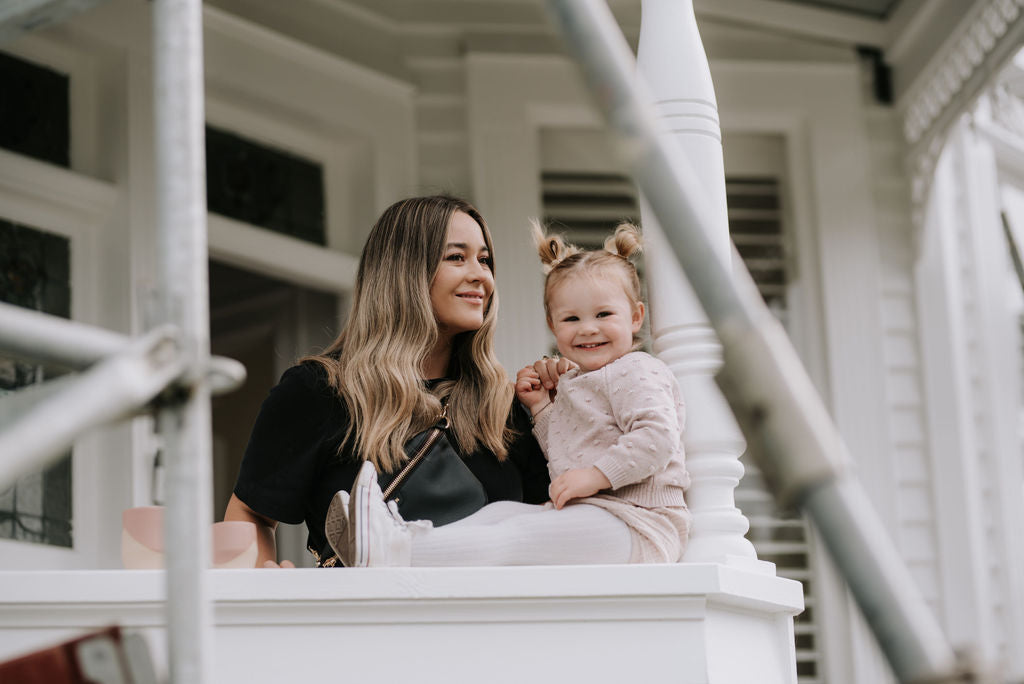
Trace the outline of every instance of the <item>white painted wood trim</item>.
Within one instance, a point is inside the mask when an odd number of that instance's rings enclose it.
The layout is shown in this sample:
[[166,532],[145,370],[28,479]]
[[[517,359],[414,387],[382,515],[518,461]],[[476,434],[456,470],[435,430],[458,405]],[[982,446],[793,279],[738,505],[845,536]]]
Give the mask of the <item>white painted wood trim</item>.
[[[1021,446],[1018,436],[1021,388],[1019,375],[1012,373],[1007,377],[1007,369],[1019,368],[1020,348],[1016,343],[1019,320],[1009,305],[1008,289],[1017,285],[1011,280],[1007,248],[1002,228],[999,180],[996,156],[987,139],[965,126],[963,140],[965,146],[963,170],[970,245],[979,334],[973,357],[983,384],[975,392],[977,403],[974,413],[986,416],[984,429],[982,466],[987,469],[991,490],[980,492],[987,504],[987,529],[990,593],[992,597],[992,630],[1006,654],[1006,662],[999,663],[1015,676],[1024,676],[1024,655],[1016,646],[1024,636],[1024,549],[1019,532],[1024,510],[1020,493],[1024,480]],[[992,577],[992,566],[999,568],[999,576]]]
[[960,304],[963,297],[955,229],[960,213],[956,205],[956,188],[960,183],[950,158],[942,158],[938,165],[921,237],[921,252],[915,272],[919,328],[929,332],[920,339],[924,390],[928,398],[926,408],[933,473],[936,527],[943,532],[937,536],[941,568],[943,623],[954,646],[989,639],[983,612],[990,599],[986,592],[984,529],[975,459],[971,453],[975,440],[971,418],[969,376],[961,351],[965,347],[963,319]]
[[793,3],[776,0],[693,0],[698,17],[722,20],[743,25],[752,25],[762,29],[766,28],[809,37],[819,40],[830,40],[850,45],[854,44],[881,47],[888,43],[890,25],[885,21],[857,16],[850,13],[810,6],[799,6]]
[[[650,681],[690,684],[757,681],[761,684],[791,684],[796,681],[791,617],[803,608],[800,583],[716,565],[677,564],[673,565],[488,568],[390,568],[327,570],[217,570],[208,577],[216,624],[217,682],[321,680],[325,670],[342,672],[353,681],[377,681],[385,667],[392,678],[424,682],[483,681],[515,683],[530,680],[543,667],[542,679],[595,682]],[[167,661],[164,633],[165,575],[159,571],[0,572],[0,659],[111,623],[145,634],[160,670]],[[332,659],[298,657],[305,652],[338,654],[338,664],[324,664]],[[744,658],[735,658],[736,643],[744,644]]]
[[[120,195],[115,186],[78,173],[0,149],[0,217],[67,238],[70,244],[71,319],[98,325],[103,316],[99,299],[100,284],[105,275],[98,252],[99,235],[110,223]],[[98,530],[100,515],[97,505],[86,493],[96,491],[101,483],[99,463],[103,453],[103,432],[92,431],[76,441],[72,463],[72,518],[74,523],[73,548],[68,549],[17,541],[0,540],[0,567],[65,567],[74,568],[95,567],[102,536]]]
[[405,81],[346,60],[208,5],[203,5],[203,25],[207,41],[218,36],[228,36],[248,44],[254,49],[298,65],[387,95],[404,99],[415,95],[415,86]]
[[103,223],[113,210],[118,192],[114,185],[82,174],[5,150],[0,150],[0,192],[4,192],[3,213],[6,218],[30,223],[39,222],[38,215],[46,216],[53,222],[52,229],[69,235],[79,232],[80,227]]
[[233,220],[216,214],[208,214],[208,224],[210,257],[226,263],[307,287],[339,293],[351,292],[359,264],[357,257]]
[[583,87],[575,66],[563,57],[473,54],[466,57],[469,147],[474,201],[490,226],[495,245],[496,275],[499,291],[515,282],[516,297],[502,297],[499,312],[499,335],[495,342],[499,358],[510,374],[547,352],[549,335],[543,311],[542,277],[539,263],[528,234],[528,218],[541,216],[541,191],[539,141],[541,127],[563,125],[598,126],[600,120]]

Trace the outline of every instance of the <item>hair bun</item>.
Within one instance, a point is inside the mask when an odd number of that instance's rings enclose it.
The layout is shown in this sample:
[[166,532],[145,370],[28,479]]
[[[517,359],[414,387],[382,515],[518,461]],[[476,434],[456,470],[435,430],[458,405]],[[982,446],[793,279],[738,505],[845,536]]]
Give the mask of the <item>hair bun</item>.
[[642,251],[642,236],[638,226],[628,222],[624,222],[616,227],[614,234],[605,239],[604,248],[607,252],[628,259]]
[[566,258],[583,250],[573,245],[566,243],[560,235],[545,235],[540,223],[537,219],[531,219],[531,233],[541,261],[543,273],[547,274]]

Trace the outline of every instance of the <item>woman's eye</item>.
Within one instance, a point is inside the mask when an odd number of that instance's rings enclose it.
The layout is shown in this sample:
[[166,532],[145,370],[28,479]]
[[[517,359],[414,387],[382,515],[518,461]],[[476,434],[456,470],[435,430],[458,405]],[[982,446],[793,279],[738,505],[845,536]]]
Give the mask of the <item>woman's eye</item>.
[[460,253],[453,253],[445,257],[445,261],[464,261],[464,255]]
[[479,262],[490,270],[493,266],[493,261],[491,257],[487,256],[479,257]]

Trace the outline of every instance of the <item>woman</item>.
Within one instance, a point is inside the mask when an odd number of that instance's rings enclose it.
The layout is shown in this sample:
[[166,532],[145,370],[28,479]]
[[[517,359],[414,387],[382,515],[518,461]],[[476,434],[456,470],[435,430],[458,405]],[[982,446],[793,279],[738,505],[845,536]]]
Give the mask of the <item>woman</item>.
[[547,499],[548,476],[544,457],[529,430],[529,416],[514,402],[513,388],[492,351],[498,299],[494,289],[492,238],[480,213],[468,203],[450,196],[408,198],[387,208],[375,225],[362,252],[348,324],[324,353],[306,358],[286,372],[264,403],[257,418],[224,519],[250,521],[258,525],[259,566],[276,566],[274,531],[278,521],[308,524],[310,549],[320,558],[329,547],[324,536],[325,517],[332,497],[338,490],[350,490],[363,461],[371,461],[379,472],[392,473],[406,460],[404,442],[436,421],[445,398],[450,425],[449,436],[491,501],[512,500],[540,503]]

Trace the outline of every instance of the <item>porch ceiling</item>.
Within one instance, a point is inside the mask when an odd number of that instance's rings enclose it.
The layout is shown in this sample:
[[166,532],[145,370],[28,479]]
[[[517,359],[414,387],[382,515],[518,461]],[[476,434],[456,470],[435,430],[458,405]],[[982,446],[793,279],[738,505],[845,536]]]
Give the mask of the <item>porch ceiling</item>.
[[793,4],[806,5],[826,9],[834,9],[878,19],[885,19],[901,4],[901,0],[782,0]]
[[[809,38],[833,44],[866,45],[885,49],[909,18],[932,3],[948,4],[951,0],[692,0],[699,18]],[[542,0],[316,0],[326,6],[357,7],[364,16],[414,31],[466,31],[511,32],[520,37],[550,35],[551,29]],[[627,34],[635,34],[639,26],[641,0],[606,0]]]

